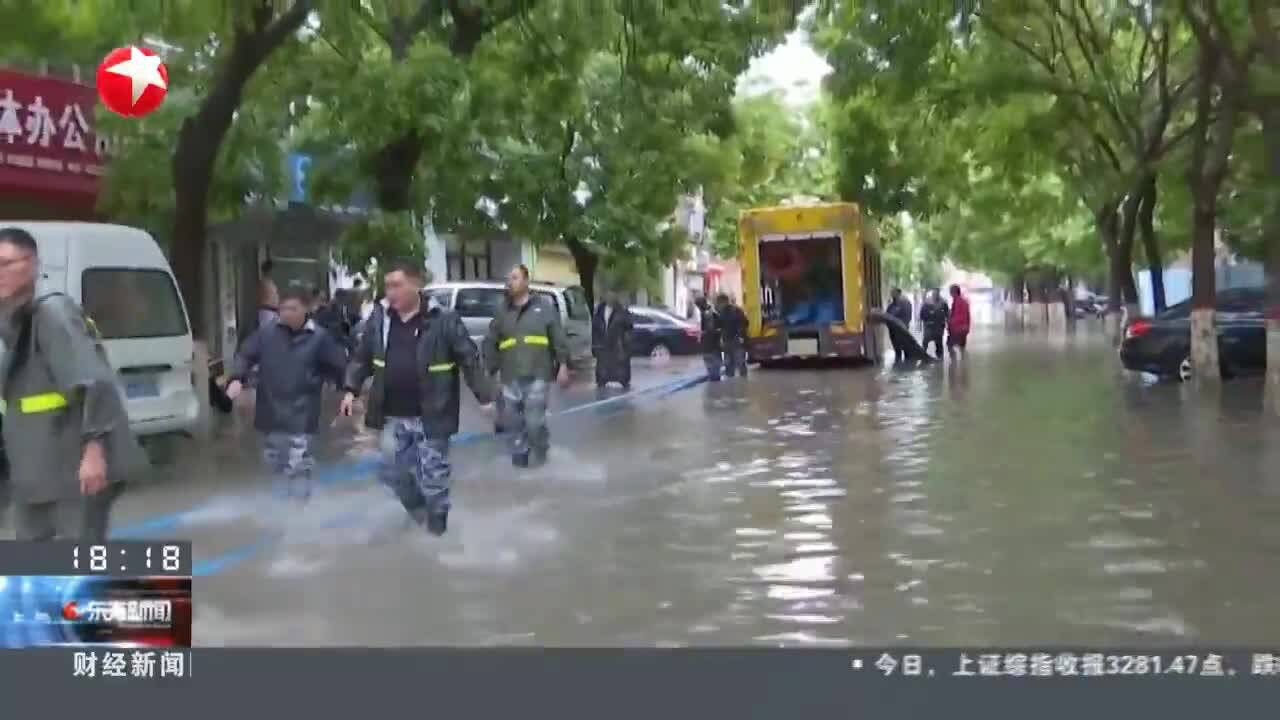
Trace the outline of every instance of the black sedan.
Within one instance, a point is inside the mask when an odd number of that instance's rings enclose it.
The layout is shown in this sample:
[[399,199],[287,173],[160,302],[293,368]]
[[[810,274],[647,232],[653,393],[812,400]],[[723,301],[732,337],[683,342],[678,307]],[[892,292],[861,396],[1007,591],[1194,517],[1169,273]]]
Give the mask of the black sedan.
[[[1136,318],[1127,324],[1120,350],[1121,363],[1127,369],[1185,381],[1192,377],[1192,367],[1190,353],[1190,300],[1173,306],[1152,318]],[[1266,368],[1266,349],[1264,293],[1263,288],[1238,288],[1223,291],[1217,295],[1215,321],[1219,344],[1219,360],[1224,377],[1258,372]]]
[[647,307],[634,306],[629,309],[633,317],[634,327],[630,339],[630,348],[633,355],[664,359],[674,355],[690,355],[698,353],[701,335],[700,328],[691,322],[679,318],[664,310]]

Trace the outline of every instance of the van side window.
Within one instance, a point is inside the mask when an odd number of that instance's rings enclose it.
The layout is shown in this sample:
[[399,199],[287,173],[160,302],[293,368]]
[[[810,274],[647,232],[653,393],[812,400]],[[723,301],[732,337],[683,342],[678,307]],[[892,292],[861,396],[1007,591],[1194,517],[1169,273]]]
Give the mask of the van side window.
[[89,268],[82,273],[82,306],[104,340],[172,337],[188,334],[188,325],[177,290],[168,272],[156,269],[108,268]]
[[450,303],[453,289],[442,289],[440,290],[431,290],[424,293],[425,297],[429,303],[433,301],[442,308],[447,309],[451,309]]
[[501,289],[493,288],[464,288],[458,290],[455,309],[462,318],[492,318],[496,316],[505,296],[505,292]]
[[557,296],[553,293],[545,291],[534,291],[533,295],[549,303],[551,307],[555,308],[558,312],[560,309],[560,304]]

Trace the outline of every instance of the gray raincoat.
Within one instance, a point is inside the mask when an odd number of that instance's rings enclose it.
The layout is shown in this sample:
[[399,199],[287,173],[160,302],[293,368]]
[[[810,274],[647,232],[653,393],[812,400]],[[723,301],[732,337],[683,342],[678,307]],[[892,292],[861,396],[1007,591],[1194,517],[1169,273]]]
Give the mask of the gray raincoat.
[[75,301],[60,293],[37,298],[30,306],[17,310],[3,362],[2,382],[3,437],[9,468],[10,492],[15,503],[41,503],[75,499],[81,496],[78,474],[83,444],[88,439],[100,439],[105,445],[109,483],[125,481],[147,465],[146,456],[131,433],[122,394],[92,324]]

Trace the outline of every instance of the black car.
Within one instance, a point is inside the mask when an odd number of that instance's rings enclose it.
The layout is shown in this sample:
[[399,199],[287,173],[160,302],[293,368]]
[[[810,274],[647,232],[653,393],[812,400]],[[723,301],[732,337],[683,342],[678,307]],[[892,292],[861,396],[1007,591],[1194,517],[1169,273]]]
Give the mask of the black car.
[[690,355],[698,353],[701,336],[699,327],[688,321],[683,320],[664,310],[648,307],[633,306],[629,308],[634,320],[634,328],[630,338],[630,348],[632,355],[663,358],[675,355]]
[[[1190,352],[1190,300],[1173,306],[1152,318],[1136,318],[1127,324],[1120,350],[1121,363],[1128,369],[1186,381],[1192,376]],[[1217,295],[1215,321],[1219,342],[1219,360],[1224,377],[1258,372],[1266,368],[1266,349],[1264,293],[1263,288],[1238,288],[1222,291]]]

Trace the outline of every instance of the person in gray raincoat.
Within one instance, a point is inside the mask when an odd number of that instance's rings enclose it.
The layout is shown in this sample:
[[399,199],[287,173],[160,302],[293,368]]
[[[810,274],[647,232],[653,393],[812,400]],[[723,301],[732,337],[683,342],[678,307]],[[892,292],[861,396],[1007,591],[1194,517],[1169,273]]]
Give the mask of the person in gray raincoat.
[[592,348],[596,363],[595,375],[597,387],[603,389],[611,382],[618,382],[625,391],[631,387],[631,364],[630,337],[634,324],[632,316],[615,291],[609,291],[604,302],[597,306],[592,319]]
[[530,293],[528,268],[522,264],[514,267],[507,275],[507,299],[498,309],[484,341],[483,355],[488,374],[499,377],[501,389],[498,397],[500,426],[507,439],[508,449],[515,467],[536,467],[546,462],[550,439],[546,421],[549,384],[553,377],[562,386],[567,386],[571,379],[569,364],[571,359],[567,337],[560,321],[558,309],[550,303]]
[[111,508],[125,481],[147,466],[147,458],[129,429],[124,400],[91,321],[71,298],[57,292],[36,297],[39,262],[37,241],[27,232],[16,227],[0,229],[0,338],[3,342],[3,438],[9,470],[8,478],[16,536],[23,540],[76,539],[101,542],[107,538]]

